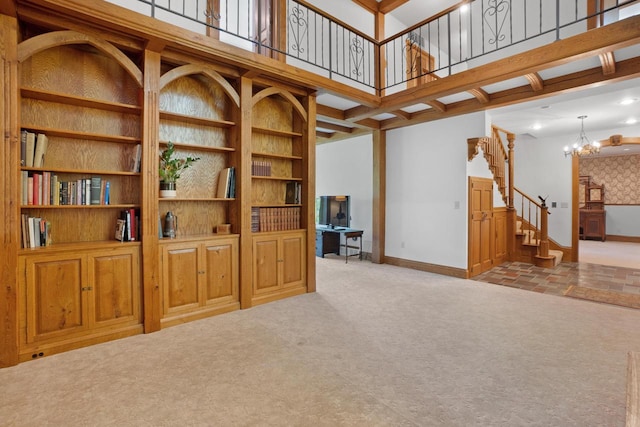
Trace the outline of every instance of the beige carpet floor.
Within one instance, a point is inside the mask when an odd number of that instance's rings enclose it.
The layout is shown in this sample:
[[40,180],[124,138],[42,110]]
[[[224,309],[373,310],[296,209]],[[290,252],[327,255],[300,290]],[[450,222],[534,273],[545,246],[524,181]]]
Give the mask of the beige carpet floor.
[[141,335],[48,357],[0,370],[0,426],[506,426],[624,426],[627,352],[640,349],[640,310],[594,303],[394,267],[329,257],[318,260],[318,292]]

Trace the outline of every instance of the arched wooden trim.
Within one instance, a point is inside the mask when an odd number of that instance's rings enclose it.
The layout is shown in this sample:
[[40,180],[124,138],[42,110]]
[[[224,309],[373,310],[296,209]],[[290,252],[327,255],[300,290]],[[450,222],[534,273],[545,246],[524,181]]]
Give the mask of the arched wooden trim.
[[308,118],[307,117],[307,112],[299,101],[289,92],[285,90],[278,88],[271,87],[263,90],[254,95],[252,99],[252,106],[255,106],[258,102],[267,97],[274,95],[279,95],[292,104],[297,111],[301,118],[306,122]]
[[430,100],[432,101],[427,101],[424,103],[428,105],[439,112],[443,113],[446,112],[447,108],[446,104],[436,100]]
[[206,65],[200,64],[187,64],[173,69],[161,76],[159,85],[160,89],[164,88],[169,83],[181,77],[194,74],[202,74],[219,84],[232,101],[239,107],[240,105],[240,99],[239,95],[230,83],[217,72]]
[[490,98],[488,93],[482,89],[480,88],[474,88],[467,91],[474,96],[479,102],[484,104],[489,102]]
[[122,66],[131,77],[135,80],[139,87],[143,87],[143,73],[130,59],[119,50],[111,44],[92,36],[69,30],[70,31],[58,31],[39,35],[24,41],[18,45],[18,61],[22,62],[39,52],[54,47],[75,44],[88,44],[101,51],[111,57]]
[[613,52],[606,52],[598,55],[602,66],[603,74],[605,75],[614,74],[616,71],[616,64],[615,57]]
[[535,92],[540,91],[544,88],[544,82],[540,75],[538,73],[534,72],[535,73],[529,73],[524,76],[528,81],[531,87]]

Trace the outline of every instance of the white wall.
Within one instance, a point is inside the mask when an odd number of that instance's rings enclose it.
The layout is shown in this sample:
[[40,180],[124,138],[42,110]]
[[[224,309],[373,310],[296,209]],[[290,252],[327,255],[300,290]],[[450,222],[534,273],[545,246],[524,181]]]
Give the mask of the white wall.
[[307,0],[308,3],[322,10],[331,16],[343,22],[348,23],[352,27],[366,34],[371,37],[374,37],[375,22],[373,14],[355,3],[355,2],[343,0]]
[[456,117],[394,130],[387,132],[386,237],[385,253],[389,256],[438,265],[467,269],[467,139],[485,135],[485,113],[476,113],[460,117]]
[[363,251],[371,253],[372,249],[372,224],[373,176],[372,165],[373,161],[372,140],[371,134],[346,140],[323,144],[316,146],[316,196],[329,195],[351,195],[350,207],[351,211],[350,227],[364,230],[363,239]]
[[[537,196],[547,197],[547,205],[551,214],[548,218],[549,232],[549,237],[563,246],[571,246],[571,189],[572,181],[571,168],[572,162],[570,157],[565,158],[563,152],[566,142],[575,139],[575,135],[539,139],[518,135],[515,141],[514,152],[515,157],[514,166],[514,185],[535,200],[538,201]],[[553,207],[552,203],[556,201],[556,208]]]

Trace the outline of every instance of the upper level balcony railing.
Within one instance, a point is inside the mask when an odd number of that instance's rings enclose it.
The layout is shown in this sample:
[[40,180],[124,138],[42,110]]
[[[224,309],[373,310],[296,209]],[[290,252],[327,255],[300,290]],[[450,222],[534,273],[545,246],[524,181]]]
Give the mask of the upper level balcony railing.
[[[283,60],[290,64],[377,94],[389,93],[475,67],[515,53],[522,52],[640,13],[640,0],[465,0],[449,9],[381,42],[374,39],[301,0],[272,1],[268,0],[106,0],[126,8],[221,40],[245,49]],[[277,30],[285,28],[285,34]]]

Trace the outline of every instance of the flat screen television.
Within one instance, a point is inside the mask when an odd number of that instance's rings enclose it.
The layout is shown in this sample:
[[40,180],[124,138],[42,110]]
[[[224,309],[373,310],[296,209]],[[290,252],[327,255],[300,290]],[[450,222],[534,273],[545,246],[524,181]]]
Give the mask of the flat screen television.
[[336,196],[321,196],[316,199],[316,223],[321,226],[348,227],[350,226],[350,196],[342,195]]

